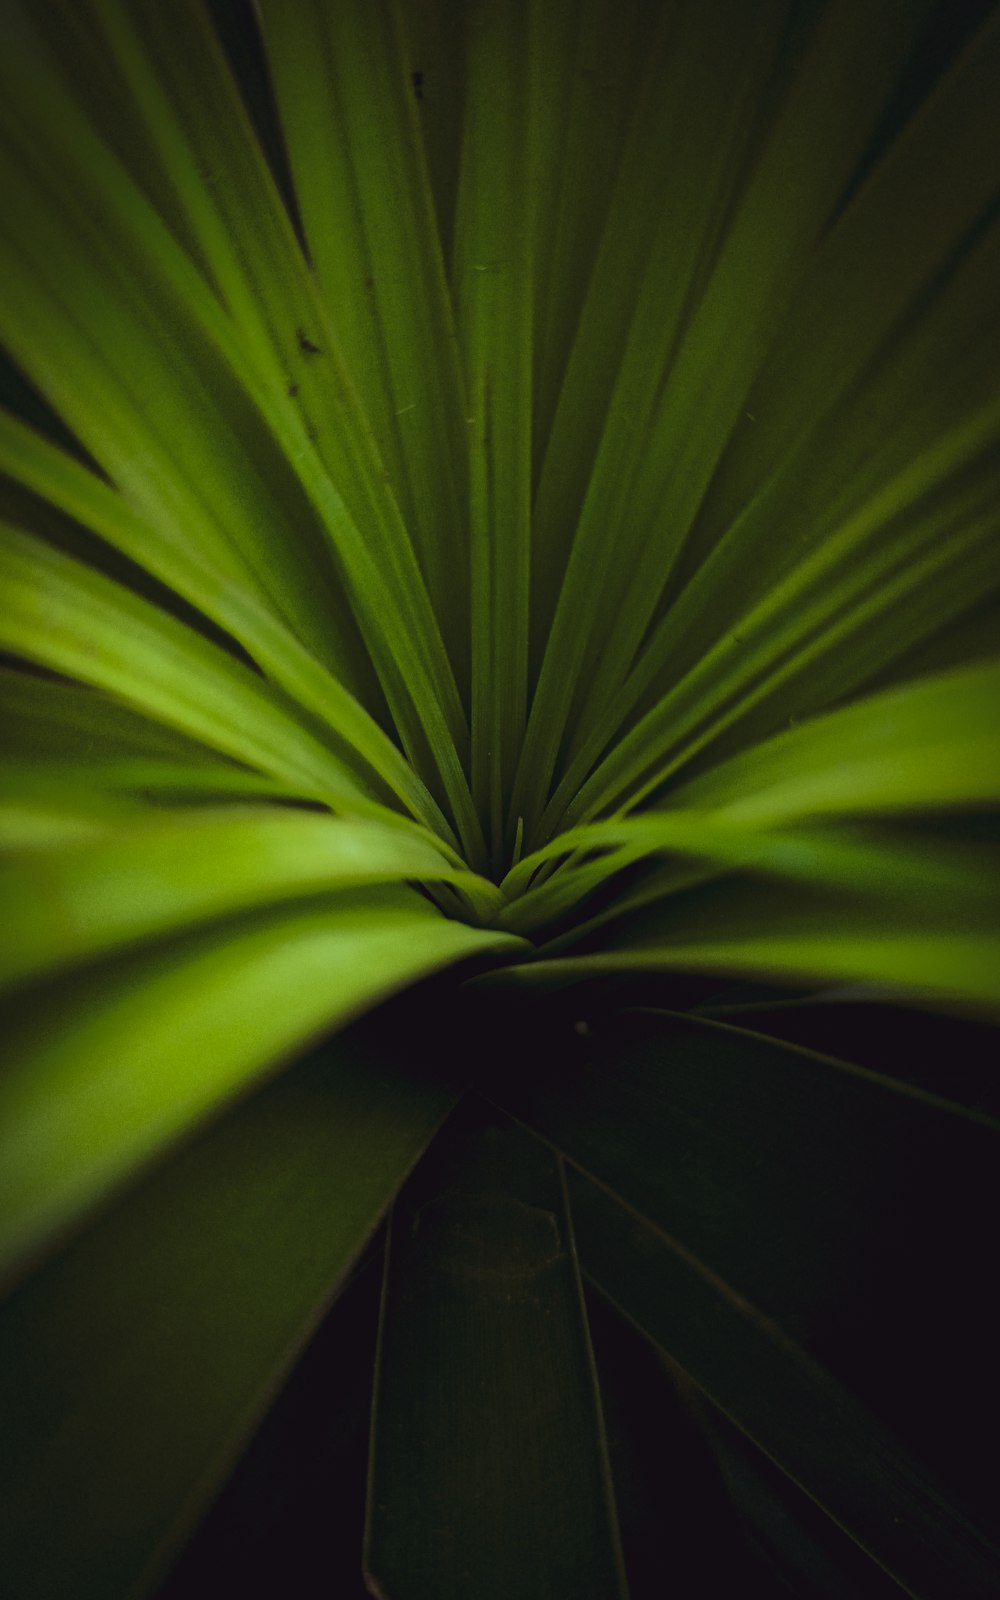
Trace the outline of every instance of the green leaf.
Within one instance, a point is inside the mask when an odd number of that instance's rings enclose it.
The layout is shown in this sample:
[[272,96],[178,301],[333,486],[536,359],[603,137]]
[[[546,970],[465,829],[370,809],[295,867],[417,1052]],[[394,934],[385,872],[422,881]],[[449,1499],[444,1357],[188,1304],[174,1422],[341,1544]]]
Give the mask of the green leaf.
[[376,1592],[430,1600],[463,1592],[486,1597],[570,1595],[603,1599],[626,1594],[587,1325],[559,1169],[543,1149],[473,1108],[446,1132],[394,1210],[383,1294],[370,1468],[366,1570]]
[[[355,1587],[407,1597],[624,1594],[615,1494],[668,1529],[662,1571],[625,1568],[635,1587],[669,1588],[674,1503],[655,1505],[668,1455],[612,1485],[573,1228],[594,1281],[840,1524],[872,1554],[913,1591],[991,1593],[999,1565],[973,1528],[993,1514],[972,1446],[991,1441],[996,1337],[988,1274],[997,1128],[984,1082],[989,1019],[1000,1015],[998,620],[1000,269],[997,4],[889,0],[474,0],[0,0],[0,721],[0,898],[5,1069],[0,1076],[0,1270],[11,1282],[0,1391],[11,1420],[13,1589],[138,1596],[154,1586],[458,1087],[477,1084],[396,1206],[385,1282],[366,1552],[354,1527]],[[622,997],[706,1009],[784,1003],[774,1022],[898,1080],[712,1024],[618,1015]],[[280,1085],[268,1082],[304,1047],[436,970],[419,1008],[402,1007],[406,1061],[377,1028]],[[212,1531],[173,1584],[226,1590],[227,1564],[199,1571]],[[354,1371],[354,1419],[365,1406],[374,1357]],[[932,1070],[909,1060],[941,1042]]]
[[[6,265],[13,289],[11,347],[105,469],[159,517],[195,523],[207,548],[220,550],[219,533],[236,542],[254,575],[322,661],[339,571],[408,752],[430,782],[429,759],[440,776],[470,856],[478,855],[478,828],[462,766],[464,714],[414,553],[334,336],[328,310],[318,295],[237,97],[226,63],[199,7],[185,6],[185,27],[153,6],[124,9],[109,0],[101,6],[101,26],[124,79],[125,95],[140,95],[150,153],[232,304],[231,317],[77,101],[86,86],[64,82],[72,64],[54,61],[74,38],[72,26],[43,41],[17,6],[10,136],[10,176],[20,226]],[[117,328],[114,349],[94,356],[92,334],[100,326]],[[157,415],[134,389],[139,372],[155,391]],[[163,459],[163,436],[175,442],[174,456]],[[75,382],[65,383],[70,356],[77,366]],[[64,305],[69,277],[75,288],[71,308]],[[26,99],[20,91],[30,78],[36,91]],[[184,442],[178,416],[193,436]]]
[[[961,904],[969,925],[991,930],[1000,922],[1000,898],[986,867],[1000,864],[1000,854],[981,841],[971,848],[955,840],[896,838],[890,830],[842,826],[775,829],[747,827],[726,818],[677,811],[662,817],[647,815],[570,831],[564,841],[579,852],[555,875],[506,905],[499,914],[502,925],[516,931],[537,930],[575,910],[592,894],[608,886],[612,891],[603,910],[574,929],[577,937],[612,919],[736,869],[755,878],[801,881],[807,889],[829,889],[864,898],[870,914],[916,914],[932,925],[939,920],[942,932],[952,924],[951,905]],[[665,857],[668,865],[645,872],[622,894],[615,895],[618,874],[640,863],[649,866]],[[588,856],[594,847],[608,852],[592,861]]]
[[338,342],[354,379],[423,571],[435,617],[447,642],[459,684],[467,683],[469,651],[466,587],[467,461],[465,406],[456,332],[419,129],[419,106],[406,69],[404,44],[393,6],[382,0],[377,4],[263,5],[264,38],[309,253],[323,298],[332,309]]
[[[916,909],[915,896],[931,914],[936,900],[946,919],[954,903],[984,914],[995,901],[985,839],[967,853],[961,839],[961,812],[994,804],[1000,796],[1000,749],[996,718],[1000,681],[996,665],[986,662],[920,681],[850,705],[761,744],[668,793],[659,810],[570,829],[520,862],[504,879],[503,889],[513,899],[502,920],[509,927],[534,928],[567,912],[625,868],[652,856],[674,856],[675,864],[650,872],[585,924],[588,931],[611,918],[732,868],[861,891],[883,905],[902,895]],[[958,812],[938,837],[914,838],[909,817],[945,815]],[[542,870],[564,857],[568,858],[552,877]],[[861,827],[829,822],[840,817],[859,819]]]
[[99,839],[114,829],[144,816],[145,807],[128,797],[111,793],[97,786],[86,787],[75,767],[47,771],[41,779],[35,765],[27,768],[0,761],[0,861],[23,850],[33,851],[55,845],[69,845]]
[[[580,677],[586,675],[616,567],[627,564],[644,530],[627,509],[632,476],[649,442],[649,429],[691,293],[727,202],[733,171],[758,106],[764,75],[780,36],[784,6],[778,3],[759,8],[661,8],[643,61],[635,61],[637,101],[575,339],[567,364],[532,514],[532,656],[538,680],[519,770],[514,806],[528,811],[531,823],[548,783]],[[597,101],[596,120],[603,122],[603,106]]]
[[454,1098],[454,1090],[422,1063],[415,1077],[411,1050],[362,1027],[338,1040],[239,1107],[160,1169],[8,1301],[0,1315],[0,1412],[4,1441],[0,1562],[6,1581],[22,1600],[111,1600],[147,1589],[221,1483],[377,1221]]
[[769,825],[820,816],[888,814],[989,806],[1000,800],[1000,735],[996,714],[1000,698],[1000,662],[984,661],[923,679],[849,705],[760,744],[670,793],[669,804],[711,811],[734,822]]
[[444,919],[413,890],[382,887],[325,896],[314,903],[227,921],[60,981],[41,993],[30,988],[8,1012],[5,1073],[0,1086],[0,1193],[2,1200],[0,1251],[5,1276],[22,1268],[95,1204],[182,1134],[310,1039],[343,1023],[416,978],[476,952],[515,947],[509,938]]
[[[534,145],[536,172],[534,307],[533,489],[536,493],[549,446],[557,404],[583,398],[578,388],[564,382],[583,307],[590,292],[602,296],[609,319],[619,316],[619,295],[605,294],[608,278],[591,291],[591,277],[600,245],[614,244],[605,223],[615,190],[625,139],[636,137],[630,129],[637,92],[658,34],[658,10],[635,0],[622,4],[604,0],[551,0],[540,10],[537,52],[542,91],[537,104],[538,130]],[[654,135],[646,139],[646,154],[660,183],[670,183],[670,170],[660,163],[661,149]],[[533,519],[533,555],[541,524]],[[571,442],[564,431],[556,455]],[[586,183],[576,181],[585,172]]]
[[[0,710],[5,734],[5,755],[0,762],[0,794],[9,815],[12,809],[24,818],[99,812],[117,817],[132,814],[152,797],[161,805],[175,799],[202,801],[243,796],[295,798],[296,784],[262,776],[88,685],[38,676],[24,670],[0,668]],[[4,849],[13,842],[13,835],[3,834]]]
[[[730,631],[742,643],[755,606],[862,505],[899,476],[939,439],[995,400],[1000,231],[991,213],[1000,186],[1000,164],[982,86],[995,78],[1000,26],[989,18],[924,109],[873,173],[819,250],[734,431],[652,630],[615,701],[618,723],[639,705],[646,711]],[[838,648],[794,682],[797,716],[870,679],[872,670],[901,655],[917,629],[940,628],[954,607],[966,609],[981,597],[975,585],[949,597],[938,583],[931,607],[911,620],[896,593],[882,628],[856,631],[854,649]],[[896,544],[890,517],[898,508],[887,500],[887,526],[879,535],[867,578],[874,579],[881,541]],[[600,747],[596,727],[587,742]]]
[[466,0],[398,0],[397,11],[402,25],[410,91],[416,100],[421,136],[435,212],[436,228],[446,269],[450,266],[457,186],[464,94]]
[[[876,1241],[865,1242],[867,1218],[881,1214],[888,1197],[905,1192],[916,1152],[925,1152],[949,1172],[968,1162],[989,1173],[1000,1122],[900,1081],[725,1024],[650,1011],[615,1013],[613,1028],[599,1025],[567,1058],[516,1076],[491,1075],[489,1096],[634,1209],[691,1250],[803,1343],[840,1301],[848,1302],[871,1270]],[[822,1142],[807,1136],[818,1123],[825,1130]]]
[[[587,484],[587,498],[569,552],[525,744],[524,768],[537,792],[547,789],[572,704],[593,684],[594,702],[581,712],[584,733],[617,690],[643,640],[657,602],[776,328],[787,296],[800,277],[900,68],[921,10],[851,2],[798,17],[802,35],[796,74],[776,93],[777,109],[745,163],[742,149],[735,194],[723,155],[716,170],[701,171],[731,139],[746,141],[733,81],[763,86],[765,61],[781,42],[781,12],[767,8],[747,11],[746,34],[734,22],[732,7],[711,8],[709,23],[699,15],[687,45],[674,54],[686,70],[682,88],[652,80],[670,111],[676,106],[697,153],[693,162],[671,149],[678,177],[693,193],[672,249],[681,251],[678,272],[668,274],[643,243],[658,314],[666,283],[670,297],[661,329],[644,336],[636,325],[635,359],[640,379],[633,393],[616,392],[612,416],[616,442],[576,479]],[[698,119],[709,114],[722,99],[724,137],[720,148]],[[699,57],[713,46],[735,78],[715,77]],[[630,228],[649,228],[641,213],[632,213]],[[848,63],[853,77],[850,98],[842,90]],[[863,19],[866,49],[857,50]],[[527,835],[535,843],[536,812]]]
[[[854,1537],[916,1594],[946,1594],[951,1562],[956,1593],[982,1594],[997,1553],[966,1523],[954,1485],[938,1500],[939,1485],[836,1380],[837,1368],[852,1363],[853,1316],[878,1294],[876,1281],[888,1276],[901,1307],[884,1311],[880,1348],[907,1337],[908,1319],[939,1281],[936,1264],[925,1258],[916,1220],[907,1238],[906,1212],[919,1215],[929,1175],[941,1172],[959,1193],[933,1202],[947,1222],[984,1236],[988,1211],[966,1216],[970,1196],[980,1205],[995,1185],[997,1122],[899,1082],[727,1026],[656,1014],[618,1014],[544,1070],[492,1076],[489,1093],[501,1106],[555,1146],[588,1181],[570,1174],[570,1190],[584,1270]],[[854,1381],[878,1412],[880,1379],[856,1360]],[[961,1425],[963,1439],[990,1430],[988,1372],[981,1373],[984,1417]],[[951,1359],[968,1344],[957,1331],[942,1339],[941,1359]],[[990,1334],[982,1328],[971,1346],[989,1362]],[[882,1232],[888,1210],[901,1219],[891,1236]],[[935,1336],[913,1330],[921,1349]],[[909,1393],[909,1408],[921,1408],[922,1395]]]
[[757,378],[701,510],[682,568],[691,577],[722,536],[729,545],[731,594],[718,582],[713,599],[714,627],[719,632],[718,608],[745,610],[749,593],[760,593],[786,558],[780,545],[764,532],[787,512],[793,482],[796,520],[813,526],[825,502],[857,501],[873,473],[885,476],[887,457],[916,453],[992,387],[995,362],[989,330],[996,305],[995,227],[983,226],[1000,186],[1000,152],[991,115],[991,89],[1000,63],[1000,16],[988,10],[966,49],[860,186],[818,250]]
[[[747,392],[780,323],[788,296],[803,276],[815,247],[889,96],[926,12],[922,3],[902,9],[888,1],[845,0],[840,4],[803,9],[794,20],[802,30],[795,73],[777,89],[775,110],[745,170],[708,277],[678,341],[646,441],[628,485],[627,521],[639,533],[619,553],[605,595],[599,634],[584,667],[584,682],[593,682],[597,704],[606,700],[629,668],[733,428],[745,406]],[[850,74],[851,94],[843,91],[846,74]],[[732,10],[724,6],[719,14],[728,21]],[[589,707],[580,714],[585,722],[594,714]]]
[[546,827],[587,817],[627,796],[629,804],[636,804],[751,712],[764,706],[770,734],[792,717],[820,709],[978,599],[993,586],[997,536],[995,440],[1000,412],[995,400],[945,436],[834,531],[740,620],[738,629],[723,635],[618,743],[567,805],[568,798],[606,741],[606,726],[578,752],[549,808]]
[[910,1593],[932,1600],[987,1600],[995,1591],[999,1551],[950,1504],[931,1472],[911,1459],[842,1385],[788,1342],[737,1293],[595,1185],[570,1174],[570,1198],[580,1233],[582,1269],[621,1312],[631,1319],[814,1500]]
[[261,669],[297,703],[356,751],[411,809],[449,837],[448,825],[397,749],[356,700],[255,595],[222,569],[215,569],[204,552],[193,552],[162,537],[159,526],[133,509],[97,477],[14,419],[0,412],[0,468],[91,529],[203,611],[243,646]]
[[497,974],[492,983],[538,986],[580,983],[597,974],[616,972],[698,972],[745,977],[784,985],[818,981],[854,981],[888,986],[897,1001],[996,1016],[999,1004],[997,979],[1000,963],[1000,929],[995,891],[987,884],[984,902],[927,904],[915,913],[912,900],[821,889],[813,873],[794,887],[735,879],[699,886],[703,872],[693,874],[695,892],[681,896],[673,868],[664,889],[655,888],[658,904],[625,917],[588,953],[564,955],[563,950],[587,934],[587,924],[578,925],[543,948],[544,960]]
[[[884,680],[908,676],[907,659],[917,647],[968,621],[996,591],[996,479],[992,459],[998,418],[992,403],[951,434],[953,454],[936,458],[936,440],[947,437],[944,418],[918,450],[911,441],[901,452],[933,475],[907,469],[892,477],[890,451],[878,452],[882,475],[843,460],[826,437],[818,443],[815,460],[795,472],[784,508],[756,501],[681,593],[614,703],[619,727],[634,720],[636,707],[644,711],[639,738],[653,744],[665,721],[654,714],[668,700],[674,721],[670,755],[653,784],[693,761],[694,770]],[[577,773],[605,744],[611,707],[573,762]],[[874,454],[870,434],[859,421],[853,442],[866,464]],[[941,393],[944,381],[928,370],[913,380],[920,393]],[[988,270],[991,283],[1000,271],[1000,228]],[[957,660],[975,658],[977,645],[971,631]],[[950,414],[966,409],[972,384],[967,381]],[[819,511],[809,518],[806,494],[817,496]],[[892,396],[884,406],[891,416],[902,408]],[[838,523],[846,502],[858,511]],[[869,482],[875,491],[867,502],[862,496]],[[859,400],[851,411],[868,414]],[[741,597],[734,615],[731,597]]]
[[[163,526],[165,538],[178,540],[178,528],[216,564],[243,580],[280,613],[322,657],[333,578],[315,526],[237,376],[247,363],[236,354],[235,331],[205,280],[86,112],[86,75],[76,75],[72,55],[76,32],[71,25],[49,42],[39,36],[46,19],[6,0],[0,159],[7,210],[0,246],[4,283],[3,338],[14,356],[125,496]],[[59,63],[49,45],[71,57]]]
[[204,745],[86,685],[35,674],[17,667],[0,666],[0,706],[5,732],[5,756],[12,761],[45,767],[54,762],[67,767],[75,762],[90,763],[97,769],[106,763],[131,760],[160,761],[209,769],[220,776],[247,773]]
[[416,837],[372,823],[251,805],[133,818],[127,830],[108,827],[101,839],[75,847],[20,852],[15,860],[0,861],[0,914],[8,935],[0,961],[0,985],[53,971],[98,953],[236,912],[360,884],[412,880],[445,881],[504,903],[495,886],[451,867],[431,845]]
[[22,530],[0,524],[0,572],[6,602],[0,620],[0,643],[31,660],[104,689],[159,721],[292,785],[293,792],[370,815],[385,812],[343,762],[286,712],[265,683],[220,648],[123,587]]
[[469,409],[470,445],[470,594],[472,698],[472,787],[480,815],[487,819],[494,870],[504,857],[506,814],[527,711],[530,548],[533,257],[535,189],[534,145],[540,98],[533,33],[540,26],[541,8],[529,0],[499,6],[475,0],[467,20],[466,88],[455,229],[453,285]]

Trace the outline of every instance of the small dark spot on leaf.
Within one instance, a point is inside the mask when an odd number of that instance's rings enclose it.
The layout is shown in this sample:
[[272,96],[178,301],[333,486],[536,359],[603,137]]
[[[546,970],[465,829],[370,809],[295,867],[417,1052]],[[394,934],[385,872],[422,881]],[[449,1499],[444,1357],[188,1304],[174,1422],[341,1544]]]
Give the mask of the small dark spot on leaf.
[[592,87],[598,90],[606,91],[614,87],[613,80],[598,76],[598,70],[594,67],[587,66],[579,69],[579,75],[588,81]]
[[365,276],[365,286],[370,289],[374,287],[374,278],[371,276]]
[[298,393],[298,385],[294,384],[289,384],[287,388],[287,394],[289,398],[295,398]]
[[313,355],[322,353],[319,347],[310,339],[300,327],[297,331],[297,337],[300,350],[305,354]]
[[411,75],[411,80],[416,98],[419,102],[423,102],[423,85],[424,75],[421,70],[414,70]]
[[313,423],[307,423],[306,430],[308,436],[311,442],[316,443],[317,441],[317,433]]

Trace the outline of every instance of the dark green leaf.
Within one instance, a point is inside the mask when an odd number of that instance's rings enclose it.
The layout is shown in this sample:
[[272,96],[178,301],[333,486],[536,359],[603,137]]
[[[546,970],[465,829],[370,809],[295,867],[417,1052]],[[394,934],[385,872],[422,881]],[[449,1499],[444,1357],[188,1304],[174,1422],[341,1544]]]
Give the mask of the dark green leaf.
[[[990,1354],[998,1331],[985,1286],[924,1256],[930,1214],[935,1235],[960,1237],[963,1264],[988,1248],[988,1217],[996,1207],[997,1122],[878,1075],[726,1026],[655,1015],[625,1014],[555,1066],[494,1087],[498,1102],[558,1148],[589,1181],[572,1180],[584,1270],[861,1543],[920,1594],[948,1594],[943,1579],[953,1538],[965,1593],[976,1594],[974,1575],[989,1572],[989,1558],[959,1514],[937,1506],[935,1482],[849,1394],[851,1387],[921,1454],[946,1451],[977,1436],[985,1451],[1000,1413]],[[919,1384],[930,1351],[943,1361],[968,1363],[958,1386],[981,1414],[934,1419]],[[961,1293],[956,1312],[976,1326],[975,1335],[959,1332],[946,1312],[934,1317],[925,1298]],[[951,1492],[962,1506],[977,1499],[973,1472],[951,1469]],[[895,1342],[913,1344],[923,1359],[892,1357]],[[922,1588],[915,1582],[925,1561],[939,1576]]]
[[474,1595],[482,1600],[547,1600],[554,1595],[601,1600],[625,1593],[586,1318],[558,1165],[541,1145],[487,1119],[476,1105],[450,1125],[397,1206],[391,1222],[373,1426],[366,1565],[378,1592],[397,1600],[442,1600]]
[[224,1479],[244,1443],[388,1202],[455,1097],[447,1081],[415,1065],[413,1047],[387,1044],[364,1025],[323,1050],[245,1104],[121,1200],[116,1208],[9,1300],[0,1317],[0,1418],[3,1476],[0,1565],[6,1592],[20,1600],[118,1600],[151,1581]]
[[582,1176],[570,1175],[570,1197],[579,1232],[582,1269],[597,1286],[699,1384],[700,1388],[918,1600],[993,1600],[1000,1575],[1000,1551],[949,1504],[930,1472],[914,1462],[851,1395],[741,1297],[676,1243]]

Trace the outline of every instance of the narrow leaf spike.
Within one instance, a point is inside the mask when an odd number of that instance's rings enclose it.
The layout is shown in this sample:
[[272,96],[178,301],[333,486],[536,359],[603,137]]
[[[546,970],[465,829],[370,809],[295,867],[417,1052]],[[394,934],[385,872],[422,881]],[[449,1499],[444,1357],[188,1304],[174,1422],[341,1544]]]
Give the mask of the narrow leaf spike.
[[535,197],[532,138],[537,94],[532,29],[538,25],[534,0],[502,6],[476,0],[467,18],[467,83],[457,210],[453,279],[470,412],[472,700],[472,787],[489,835],[494,870],[498,869],[506,852],[506,812],[526,716],[531,454],[533,208]]
[[625,1600],[626,1592],[577,1267],[558,1168],[543,1148],[472,1109],[457,1125],[394,1212],[383,1294],[369,1489],[366,1567],[379,1592],[429,1600],[465,1589],[490,1600],[515,1594],[533,1600],[556,1594]]

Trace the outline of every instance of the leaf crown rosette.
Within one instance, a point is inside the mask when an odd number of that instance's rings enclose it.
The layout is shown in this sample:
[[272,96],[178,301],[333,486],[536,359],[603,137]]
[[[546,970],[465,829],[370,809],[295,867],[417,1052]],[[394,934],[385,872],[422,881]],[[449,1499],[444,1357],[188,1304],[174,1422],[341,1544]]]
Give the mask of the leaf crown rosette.
[[[0,1087],[0,1236],[14,1483],[9,1565],[19,1597],[146,1592],[419,1160],[392,1221],[381,1314],[365,1562],[374,1593],[407,1596],[627,1594],[635,1560],[623,1535],[580,1270],[906,1589],[928,1595],[988,1593],[992,1559],[979,1533],[827,1370],[813,1302],[764,1246],[748,1263],[663,1184],[674,1094],[697,1122],[751,1076],[778,1115],[776,1167],[813,1112],[832,1128],[824,1182],[885,1119],[893,1152],[938,1138],[954,1160],[987,1163],[997,1108],[812,1037],[813,1055],[754,1027],[752,1007],[891,1006],[958,1041],[998,1012],[1000,357],[1000,16],[997,7],[803,0],[585,0],[263,0],[253,8],[219,0],[3,0],[0,503],[0,895],[6,1048]],[[575,1036],[587,1068],[524,1074],[462,1059],[460,1033],[593,1010],[598,994],[657,1008],[662,1067],[634,1009],[621,1014],[620,1047]],[[441,1048],[382,1036],[377,1007],[436,973],[456,1023]],[[406,1360],[432,1370],[443,1348],[459,1377],[420,1406]],[[486,1420],[459,1402],[477,1366],[502,1376]],[[206,1374],[179,1426],[173,1384],[195,1350]],[[710,1329],[692,1348],[665,1308],[666,1284]],[[275,1284],[236,1361],[250,1280]],[[896,1191],[844,1186],[851,1226]],[[712,1145],[706,1166],[723,1201],[733,1150]],[[712,1344],[723,1309],[748,1371]],[[137,1393],[158,1364],[171,1374],[160,1401]],[[74,1499],[80,1451],[95,1462],[91,1490]],[[168,1441],[157,1465],[139,1468],[140,1439]],[[884,1482],[862,1465],[873,1448],[889,1461]],[[501,1506],[488,1537],[470,1506]],[[530,1450],[515,1419],[538,1412]],[[38,1544],[43,1504],[59,1532]]]

